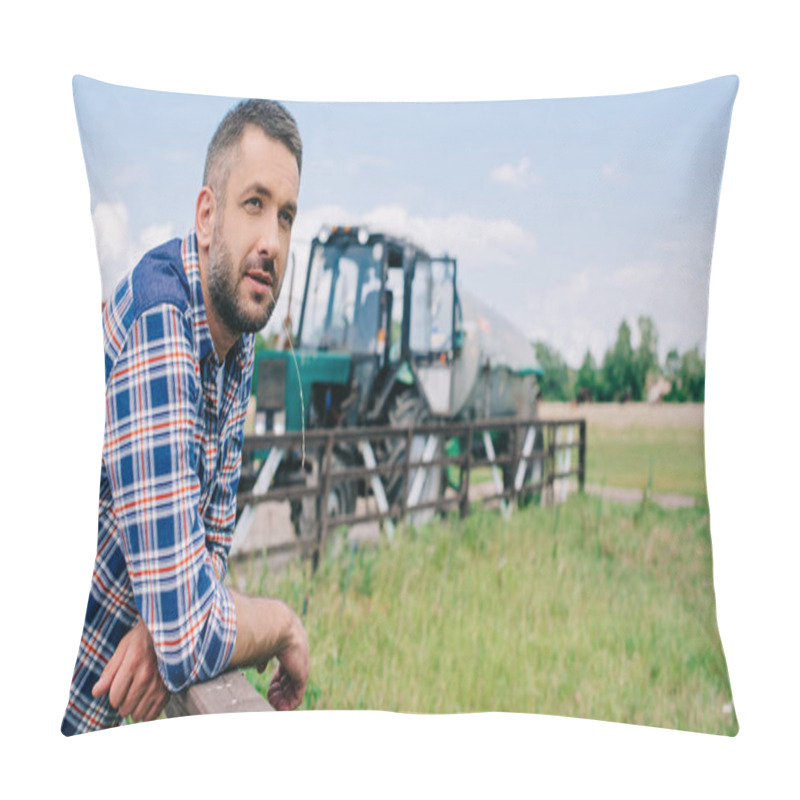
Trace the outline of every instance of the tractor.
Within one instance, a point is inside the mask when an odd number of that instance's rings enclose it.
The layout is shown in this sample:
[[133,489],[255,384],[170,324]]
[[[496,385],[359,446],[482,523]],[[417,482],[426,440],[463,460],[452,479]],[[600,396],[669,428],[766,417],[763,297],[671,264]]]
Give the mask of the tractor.
[[[292,349],[260,351],[253,377],[256,434],[342,427],[389,426],[401,428],[439,420],[464,420],[514,416],[535,417],[538,393],[537,376],[541,374],[530,343],[513,326],[457,287],[457,261],[447,255],[433,257],[409,240],[355,225],[324,228],[312,241],[296,338]],[[248,490],[266,464],[270,485],[288,486],[318,481],[322,453],[288,449],[270,453],[254,453],[254,460],[243,463],[242,490]],[[410,440],[412,464],[420,460],[426,437],[397,435],[378,442],[368,459],[398,467],[382,479],[387,504],[395,509],[406,487],[403,466]],[[292,520],[299,537],[320,514],[319,502],[327,502],[329,518],[354,513],[357,497],[368,493],[366,481],[333,481],[326,499],[292,500]],[[332,452],[332,468],[362,466],[367,459],[355,442],[340,442]],[[444,491],[450,470],[427,469],[420,500],[432,499]],[[508,443],[502,439],[490,441],[476,443],[503,452]],[[473,443],[448,442],[448,456]],[[514,476],[504,475],[507,487]],[[436,445],[441,456],[444,442]]]

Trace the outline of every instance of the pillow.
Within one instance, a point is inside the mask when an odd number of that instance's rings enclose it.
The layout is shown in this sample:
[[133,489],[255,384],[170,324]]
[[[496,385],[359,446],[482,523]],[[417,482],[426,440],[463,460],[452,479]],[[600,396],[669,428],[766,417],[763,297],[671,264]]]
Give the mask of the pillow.
[[[246,623],[236,591],[277,594],[303,619],[314,661],[302,707],[441,713],[502,710],[564,715],[731,735],[739,730],[715,613],[703,454],[704,357],[709,273],[721,178],[737,78],[730,76],[683,87],[625,96],[565,100],[415,104],[285,103],[302,136],[302,159],[284,125],[265,143],[251,138],[211,161],[211,193],[202,189],[207,148],[234,99],[135,90],[75,77],[75,103],[89,183],[102,286],[107,388],[98,557],[63,731],[68,734],[119,724],[114,691],[92,698],[93,685],[112,686],[125,635],[143,621],[165,686],[177,692],[216,676],[232,664],[237,627]],[[478,494],[504,494],[502,513],[452,501],[463,512],[443,522],[416,511],[390,540],[364,542],[364,523],[321,525],[325,548],[312,579],[301,561],[277,570],[262,556],[283,531],[290,541],[328,517],[313,500],[251,505],[236,517],[236,491],[249,492],[261,466],[242,438],[249,395],[251,432],[384,422],[399,424],[536,414],[539,423],[476,437],[480,460],[473,477]],[[329,477],[369,461],[364,444],[337,444],[337,457],[318,455],[311,436],[297,463],[283,453],[275,484],[305,476],[327,485],[329,514],[363,515],[365,501],[409,504],[416,477],[431,502],[465,489],[467,439],[454,434],[436,452],[462,462],[381,482]],[[367,439],[378,460],[403,461],[400,437]],[[149,702],[129,698],[120,708],[136,718],[162,705],[155,693]],[[258,172],[267,153],[272,185],[251,182],[243,163]],[[246,678],[266,697],[270,679],[248,670]],[[253,310],[278,294],[269,322]],[[580,429],[543,423],[585,419],[583,449]],[[524,468],[519,467],[526,431],[532,432]],[[301,328],[297,357],[285,349]],[[254,219],[273,220],[254,235]]]

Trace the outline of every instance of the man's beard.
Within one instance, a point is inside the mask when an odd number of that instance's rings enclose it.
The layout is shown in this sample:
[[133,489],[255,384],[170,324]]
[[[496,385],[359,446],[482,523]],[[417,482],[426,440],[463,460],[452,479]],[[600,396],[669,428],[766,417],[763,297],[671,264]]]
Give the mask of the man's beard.
[[272,289],[267,289],[272,296],[266,307],[252,311],[247,311],[240,302],[237,290],[241,276],[234,268],[231,256],[225,243],[218,234],[215,234],[216,244],[210,249],[209,256],[208,285],[211,302],[219,318],[232,334],[255,333],[263,329],[269,320],[276,304],[279,289],[276,285],[276,275],[273,261],[266,260],[258,266],[272,276]]

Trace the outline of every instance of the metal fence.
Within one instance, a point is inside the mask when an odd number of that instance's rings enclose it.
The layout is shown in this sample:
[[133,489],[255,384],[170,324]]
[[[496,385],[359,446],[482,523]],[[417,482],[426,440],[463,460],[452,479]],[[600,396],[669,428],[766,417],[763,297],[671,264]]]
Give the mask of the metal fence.
[[[237,506],[240,513],[233,548],[246,537],[256,505],[266,502],[291,501],[317,509],[295,540],[266,552],[292,551],[318,558],[324,550],[331,529],[373,521],[382,523],[391,535],[395,521],[432,512],[443,514],[455,511],[466,517],[475,502],[498,505],[502,513],[509,515],[515,505],[533,501],[548,504],[565,499],[569,481],[576,478],[579,490],[584,489],[586,470],[586,420],[538,420],[518,417],[467,422],[440,422],[402,428],[373,426],[247,436],[243,444],[243,458],[247,461],[255,453],[266,453],[259,477],[249,490],[238,493]],[[303,484],[271,485],[282,454],[303,448],[312,468]],[[350,514],[335,513],[327,500],[334,488],[346,485],[357,487],[364,498]],[[402,463],[388,463],[377,456],[383,442],[406,438],[405,457]],[[433,498],[423,499],[420,488],[434,469],[449,477],[451,484]],[[386,495],[385,484],[400,477],[403,490],[390,502]],[[335,454],[343,448],[360,455],[353,464],[344,467]],[[416,457],[412,457],[412,440],[425,445]],[[477,478],[483,483],[479,496],[473,489]]]

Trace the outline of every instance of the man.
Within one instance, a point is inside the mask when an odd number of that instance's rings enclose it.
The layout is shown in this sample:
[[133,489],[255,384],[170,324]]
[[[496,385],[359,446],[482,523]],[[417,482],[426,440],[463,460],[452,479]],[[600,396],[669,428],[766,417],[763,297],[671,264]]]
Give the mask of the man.
[[238,105],[222,121],[209,146],[193,231],[182,241],[176,239],[150,252],[118,286],[103,313],[106,362],[106,419],[101,476],[97,555],[85,621],[62,730],[67,735],[117,725],[129,714],[135,721],[157,718],[171,693],[218,674],[230,666],[256,665],[262,670],[274,655],[279,663],[267,694],[278,710],[295,708],[303,699],[309,668],[307,637],[298,617],[281,601],[241,596],[223,585],[234,524],[244,422],[254,361],[254,333],[264,327],[272,312],[283,280],[297,204],[303,150],[294,119],[277,103],[249,100]]

